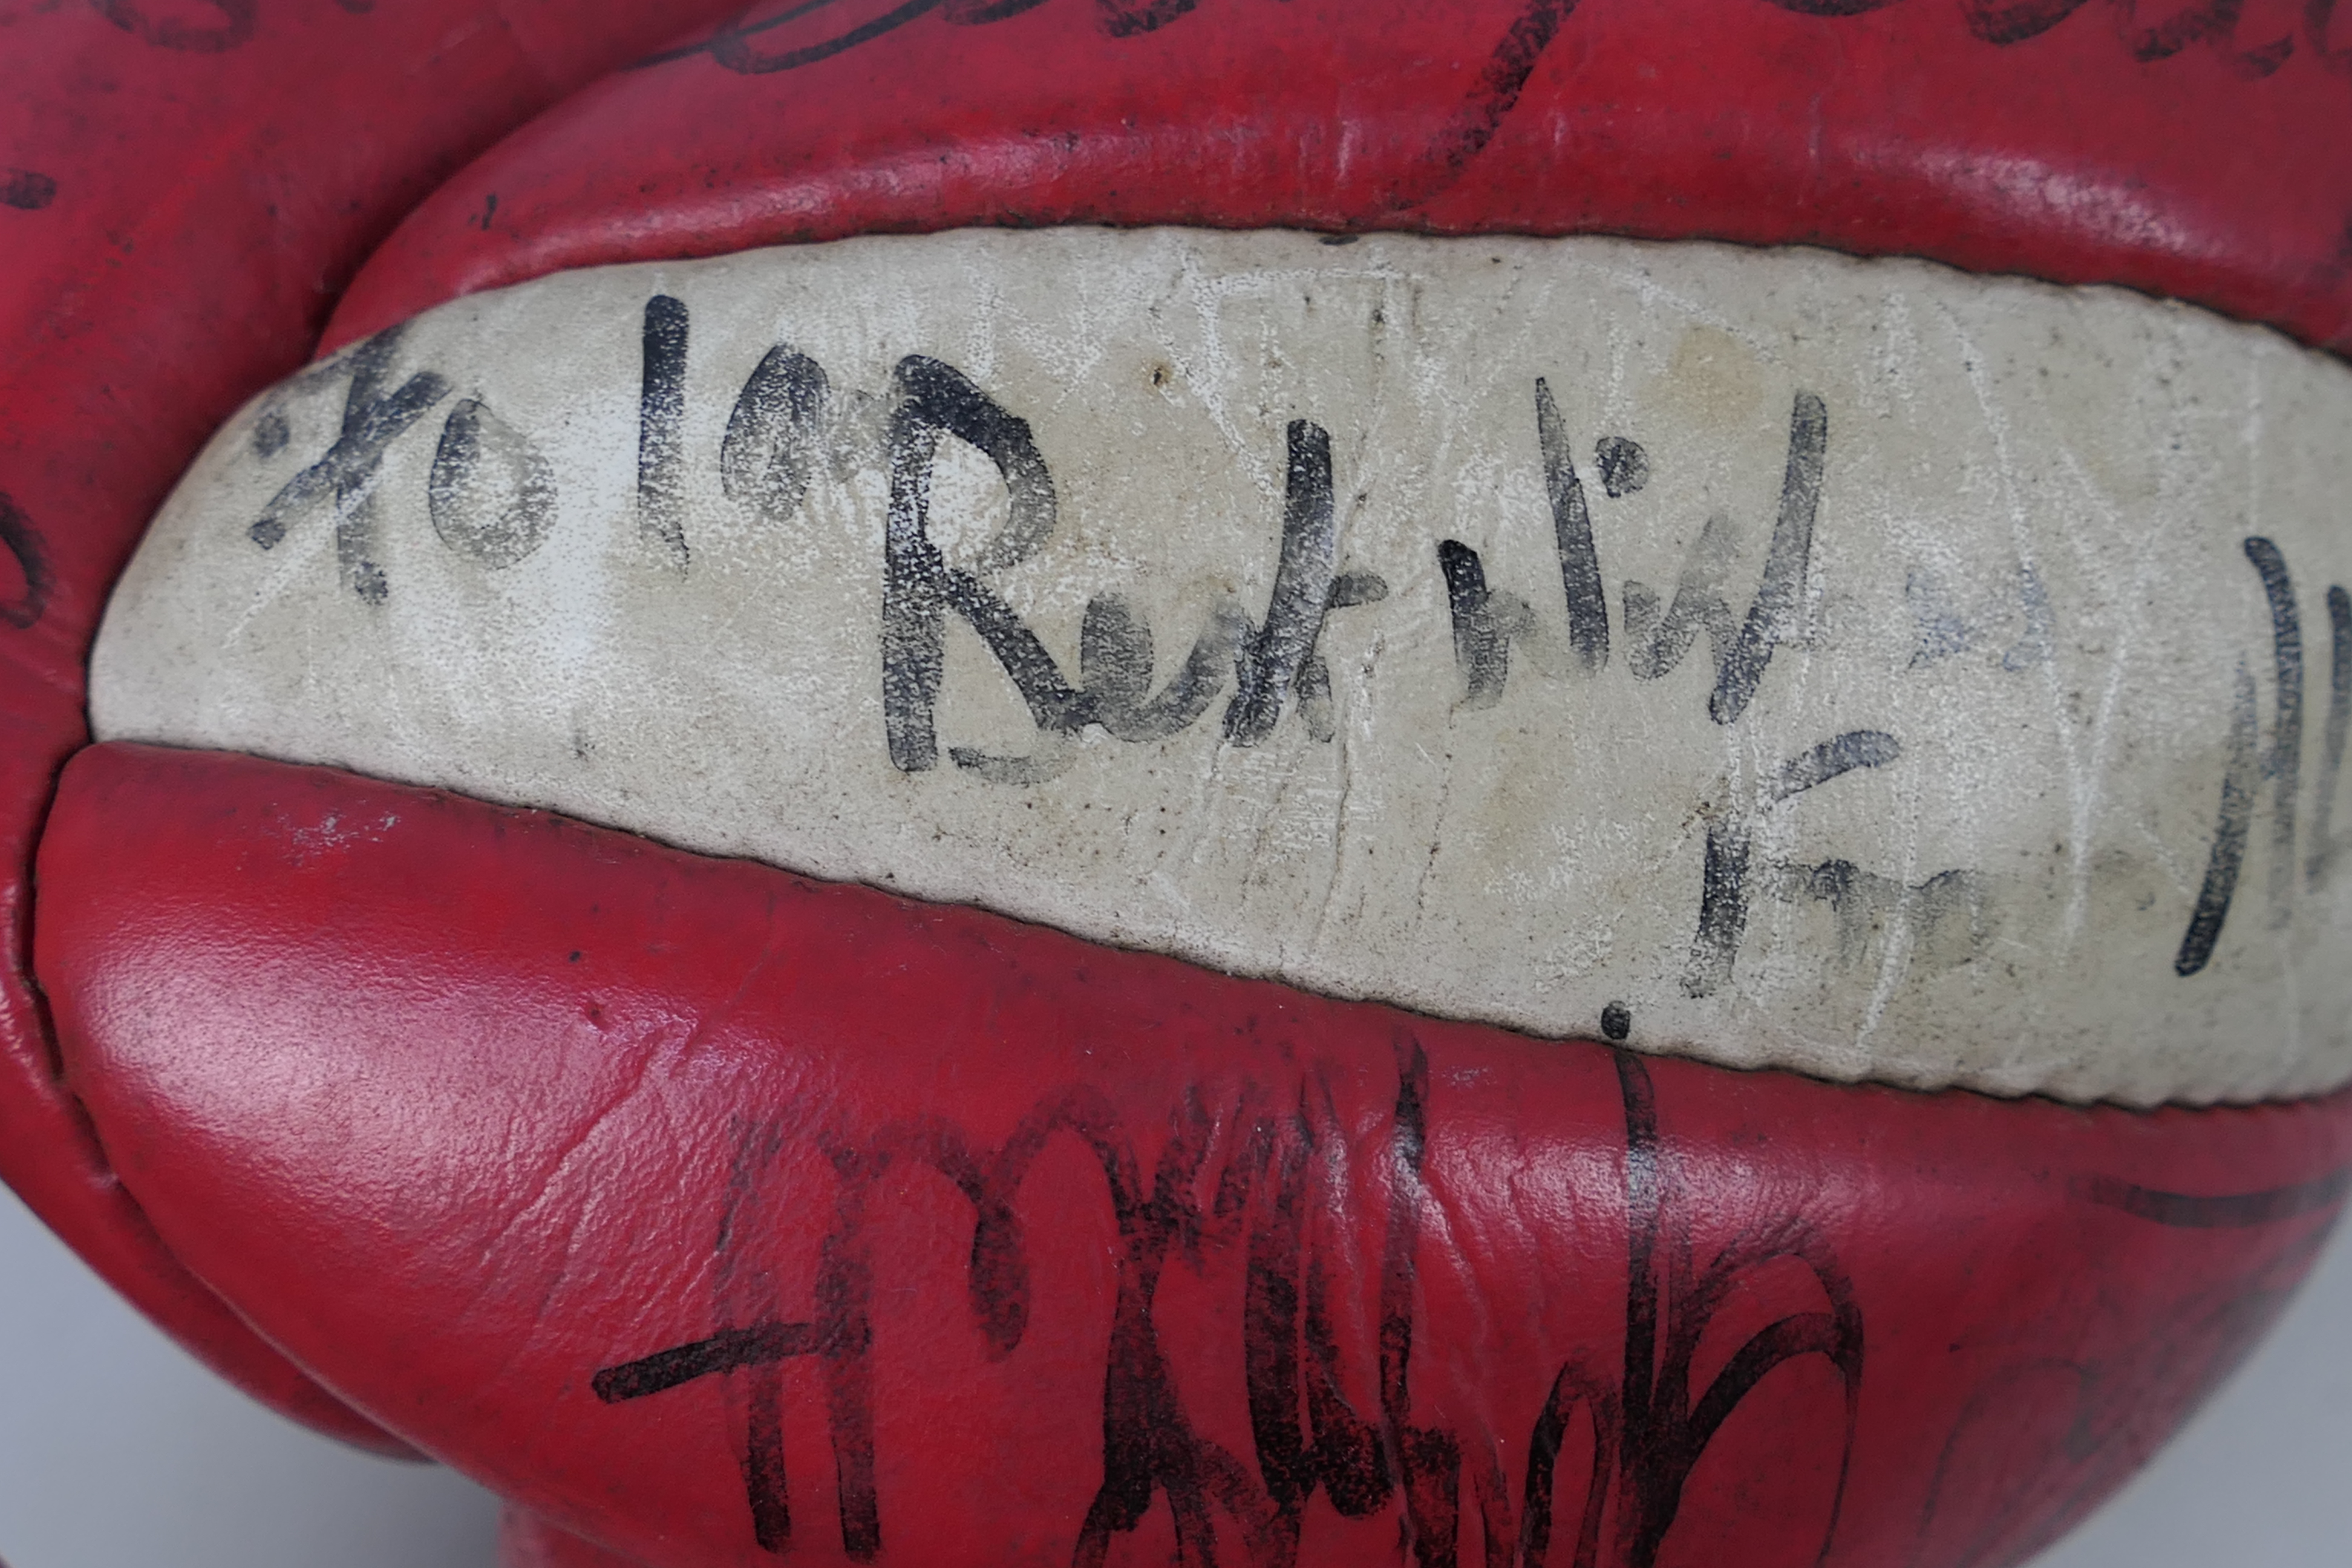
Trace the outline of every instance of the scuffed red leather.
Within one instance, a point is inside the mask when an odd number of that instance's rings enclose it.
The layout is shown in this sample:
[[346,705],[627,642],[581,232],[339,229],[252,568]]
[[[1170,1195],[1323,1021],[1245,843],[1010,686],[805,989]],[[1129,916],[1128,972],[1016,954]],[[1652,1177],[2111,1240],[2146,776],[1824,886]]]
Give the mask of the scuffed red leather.
[[2342,351],[2352,342],[2352,38],[2327,0],[2297,6],[2012,0],[1058,0],[806,5],[769,0],[687,47],[575,95],[436,193],[362,272],[327,336],[332,347],[458,294],[581,265],[715,254],[759,245],[981,224],[1155,223],[1709,238],[1923,257],[1972,270],[2120,285],[2194,301]]
[[707,0],[408,0],[370,8],[330,0],[248,0],[210,5],[78,3],[0,5],[6,81],[0,101],[0,1173],[98,1272],[212,1366],[282,1411],[363,1446],[398,1446],[339,1405],[259,1339],[172,1257],[115,1181],[78,1109],[58,1086],[39,1000],[29,985],[27,873],[57,768],[84,741],[83,662],[105,595],[149,519],[201,442],[240,402],[300,363],[343,282],[399,216],[508,127],[678,27],[724,8]]
[[551,1521],[658,1568],[860,1561],[949,1568],[1137,1560],[1313,1564],[1465,1562],[1983,1565],[2018,1561],[2123,1479],[2262,1330],[2305,1269],[2352,1180],[2352,1095],[2256,1109],[2134,1113],[1749,1075],[1323,999],[961,910],[687,854],[548,816],[249,758],[108,744],[68,765],[43,847],[39,960],[74,1084],[111,1159],[173,1250],[359,1409]]

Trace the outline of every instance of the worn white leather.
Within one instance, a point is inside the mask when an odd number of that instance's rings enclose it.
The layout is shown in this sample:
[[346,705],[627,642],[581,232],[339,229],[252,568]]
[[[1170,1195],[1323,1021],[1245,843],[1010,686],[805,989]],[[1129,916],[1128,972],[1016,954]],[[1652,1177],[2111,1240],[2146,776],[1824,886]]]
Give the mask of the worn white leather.
[[[2329,585],[2352,579],[2352,374],[2274,336],[2147,298],[1804,252],[1622,242],[1074,230],[872,239],[568,274],[456,302],[281,385],[230,422],[175,492],[119,588],[92,664],[97,732],[325,763],[570,813],[691,847],[964,903],[1322,991],[1559,1036],[1622,1028],[1636,1049],[1895,1084],[2151,1103],[2287,1096],[2352,1079],[2352,889],[2332,818],[2352,665]],[[1191,700],[1151,700],[1195,654]]]

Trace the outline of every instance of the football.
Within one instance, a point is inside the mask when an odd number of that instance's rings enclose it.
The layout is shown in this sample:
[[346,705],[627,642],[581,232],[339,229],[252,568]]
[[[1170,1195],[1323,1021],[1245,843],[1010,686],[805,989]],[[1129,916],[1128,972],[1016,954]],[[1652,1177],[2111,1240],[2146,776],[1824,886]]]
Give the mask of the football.
[[719,5],[108,4],[16,20],[39,66],[8,111],[61,142],[7,199],[47,230],[11,262],[0,528],[11,926],[0,1165],[29,1204],[153,1319],[257,1398],[352,1443],[451,1463],[506,1499],[508,1568],[734,1568],[781,1560],[919,1564],[2011,1564],[2037,1552],[2137,1469],[2276,1316],[2352,1187],[2352,879],[2336,813],[2352,716],[2352,390],[2346,68],[2323,5],[2280,15],[1986,1],[1095,0]]

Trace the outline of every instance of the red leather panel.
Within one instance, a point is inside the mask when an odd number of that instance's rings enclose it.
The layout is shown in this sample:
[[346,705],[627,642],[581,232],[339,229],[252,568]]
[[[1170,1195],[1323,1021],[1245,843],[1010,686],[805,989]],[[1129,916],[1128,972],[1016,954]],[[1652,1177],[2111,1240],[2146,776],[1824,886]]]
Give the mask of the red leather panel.
[[596,73],[720,5],[614,0],[414,0],[373,7],[360,0],[93,0],[93,4],[0,5],[7,84],[0,99],[0,1174],[102,1275],[209,1363],[283,1411],[364,1445],[390,1441],[327,1396],[238,1321],[162,1247],[108,1169],[79,1110],[58,1086],[39,1000],[28,984],[26,873],[57,768],[85,740],[82,664],[107,590],[148,520],[198,446],[239,402],[299,364],[343,281],[396,217],[499,133]]
[[2193,300],[2341,350],[2352,345],[2352,42],[2337,37],[2332,0],[2200,0],[2161,7],[2064,0],[761,0],[730,25],[567,100],[436,194],[363,271],[329,332],[331,346],[455,295],[584,264],[704,255],[780,242],[983,224],[1150,223],[1701,237],[1927,257],[1974,270],[2113,283]]
[[546,1524],[543,1521],[509,1508],[502,1514],[499,1540],[499,1568],[637,1568],[632,1561]]
[[2254,1109],[2137,1114],[1743,1074],[1314,997],[961,910],[689,855],[551,816],[248,758],[102,745],[68,766],[43,847],[38,963],[74,1084],[109,1153],[169,1245],[302,1363],[385,1425],[553,1521],[661,1568],[844,1560],[938,1567],[1172,1560],[1269,1564],[1451,1563],[1988,1565],[2016,1561],[2115,1486],[2232,1363],[2300,1277],[2352,1183],[2352,1096]]

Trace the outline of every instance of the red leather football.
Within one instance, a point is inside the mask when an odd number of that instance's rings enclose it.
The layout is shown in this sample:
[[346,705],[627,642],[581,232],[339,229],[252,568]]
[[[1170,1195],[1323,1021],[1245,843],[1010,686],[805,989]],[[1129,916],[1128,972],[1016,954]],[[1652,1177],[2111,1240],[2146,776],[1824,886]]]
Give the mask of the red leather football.
[[17,1191],[149,1314],[259,1398],[349,1440],[450,1462],[509,1499],[509,1565],[874,1563],[2010,1564],[2054,1539],[2159,1445],[2276,1314],[2352,1187],[2352,896],[2334,815],[2352,715],[2352,446],[2351,139],[2331,15],[2021,3],[1139,0],[672,5],[107,4],[12,17],[27,69],[16,91],[0,523],[10,922],[0,1159]]

